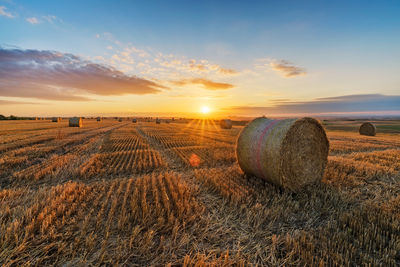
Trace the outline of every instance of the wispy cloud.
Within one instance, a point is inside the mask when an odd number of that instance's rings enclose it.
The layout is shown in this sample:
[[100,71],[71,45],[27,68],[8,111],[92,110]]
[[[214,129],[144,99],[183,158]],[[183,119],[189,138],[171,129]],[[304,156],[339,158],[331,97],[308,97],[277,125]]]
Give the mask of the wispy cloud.
[[26,18],[26,21],[30,23],[31,24],[38,24],[41,22],[35,17],[29,17],[31,18]]
[[12,49],[0,49],[0,96],[23,97],[30,97],[44,99],[65,100],[76,101],[89,100],[87,94],[102,95],[149,94],[157,93],[166,87],[152,81],[134,76],[129,76],[114,68],[101,64],[97,64],[74,55],[70,54],[66,54],[54,51],[47,51]]
[[16,16],[11,13],[7,11],[6,12],[7,8],[4,6],[0,6],[0,16],[3,16],[9,18],[16,18],[14,17]]
[[218,70],[219,73],[227,75],[233,75],[238,74],[238,71],[231,69],[230,69],[219,67]]
[[44,15],[46,16],[41,16],[41,18],[51,24],[59,23],[63,23],[62,19],[61,19],[58,17],[54,15]]
[[194,78],[192,79],[184,79],[177,81],[173,81],[172,83],[177,86],[197,85],[202,85],[205,89],[210,90],[223,90],[230,89],[234,87],[232,84],[226,83],[220,83],[212,81],[207,79],[201,78]]
[[198,73],[196,74],[203,73],[210,73],[214,72],[218,74],[227,75],[233,75],[238,74],[238,71],[232,69],[226,68],[224,68],[218,64],[213,64],[211,63],[207,60],[199,60],[191,59],[187,65],[183,64],[182,64],[185,69],[191,72]]
[[17,101],[5,100],[1,100],[0,98],[0,105],[13,105],[28,104],[35,105],[40,103],[29,102]]
[[151,75],[159,77],[165,80],[169,80],[177,78],[177,76],[186,77],[200,76],[205,74],[222,77],[225,76],[230,76],[239,74],[239,71],[230,68],[222,67],[221,65],[213,63],[205,59],[191,59],[186,57],[173,54],[166,54],[148,47],[142,48],[137,47],[131,44],[124,44],[120,42],[110,33],[106,32],[100,34],[96,34],[96,38],[112,43],[106,45],[107,50],[113,51],[113,55],[105,57],[106,63],[116,67],[125,64],[124,68],[127,69],[137,70],[146,75]]
[[293,101],[283,100],[275,101],[273,106],[266,107],[260,106],[236,106],[230,108],[227,110],[243,114],[254,115],[261,115],[292,114],[311,114],[332,113],[355,112],[365,112],[400,111],[400,95],[391,95],[393,96],[378,94],[365,94],[361,95],[349,95],[332,97],[320,98],[309,101]]
[[306,71],[304,68],[293,65],[291,62],[284,60],[280,60],[278,61],[274,61],[270,62],[270,65],[272,69],[278,72],[283,76],[287,78],[289,78],[302,75],[306,75],[307,72]]

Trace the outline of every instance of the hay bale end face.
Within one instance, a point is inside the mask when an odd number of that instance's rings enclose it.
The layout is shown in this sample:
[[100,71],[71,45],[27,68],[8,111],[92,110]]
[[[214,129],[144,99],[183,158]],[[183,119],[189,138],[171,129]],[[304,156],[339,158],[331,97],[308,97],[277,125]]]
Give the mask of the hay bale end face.
[[311,118],[276,120],[269,119],[262,117],[252,121],[242,130],[237,141],[236,154],[239,165],[245,173],[256,176],[269,182],[292,191],[298,191],[306,185],[318,182],[322,179],[323,173],[327,162],[327,158],[329,150],[329,142],[322,126],[317,120]]
[[82,118],[78,117],[72,117],[74,118],[70,118],[69,121],[69,127],[82,127],[83,125]]
[[223,119],[225,120],[221,120],[220,123],[220,127],[223,129],[231,129],[232,127],[232,121],[228,119]]
[[364,123],[360,126],[359,131],[360,135],[373,136],[377,135],[376,134],[376,126],[369,122],[365,122],[367,123]]

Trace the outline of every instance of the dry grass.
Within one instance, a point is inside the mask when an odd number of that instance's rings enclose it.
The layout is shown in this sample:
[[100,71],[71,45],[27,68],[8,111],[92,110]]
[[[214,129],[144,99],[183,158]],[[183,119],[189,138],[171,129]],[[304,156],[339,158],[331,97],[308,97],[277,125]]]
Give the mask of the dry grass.
[[49,265],[82,266],[100,265],[157,266],[246,266],[250,265],[289,266],[400,266],[400,141],[398,133],[379,133],[374,137],[359,136],[358,132],[328,131],[331,147],[329,159],[322,184],[309,187],[296,194],[285,191],[254,177],[244,175],[235,161],[235,143],[241,127],[223,130],[213,121],[194,120],[187,124],[165,124],[120,122],[106,119],[100,122],[85,119],[83,128],[69,128],[66,120],[56,124],[49,121],[11,122],[0,122],[0,261],[0,265]]

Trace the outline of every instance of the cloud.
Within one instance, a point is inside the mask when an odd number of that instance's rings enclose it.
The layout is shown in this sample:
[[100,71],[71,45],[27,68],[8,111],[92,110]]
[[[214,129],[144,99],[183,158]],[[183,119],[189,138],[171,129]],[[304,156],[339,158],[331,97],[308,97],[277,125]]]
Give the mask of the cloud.
[[289,78],[302,75],[306,75],[306,70],[303,68],[295,66],[291,63],[285,60],[279,60],[281,61],[276,61],[270,62],[270,67],[274,70],[278,72],[283,76],[287,78]]
[[9,18],[15,18],[15,15],[11,14],[11,13],[6,11],[7,8],[4,6],[0,6],[0,16],[3,16]]
[[0,98],[0,105],[12,105],[27,104],[37,104],[39,103],[28,102],[18,101],[2,100]]
[[179,77],[187,77],[202,76],[206,74],[213,75],[213,77],[219,77],[237,75],[239,72],[230,68],[225,68],[217,64],[214,64],[204,59],[190,59],[186,57],[173,54],[165,54],[150,47],[137,47],[130,43],[125,43],[118,41],[110,32],[105,32],[94,35],[100,40],[108,42],[105,46],[108,50],[112,51],[112,55],[108,53],[101,62],[116,67],[121,68],[130,73],[133,71],[142,75],[156,76],[163,81],[179,79]]
[[242,114],[253,115],[261,115],[294,114],[307,114],[336,113],[338,114],[348,112],[367,112],[400,111],[400,95],[366,94],[361,95],[350,95],[322,98],[318,98],[314,100],[300,102],[283,100],[274,102],[274,105],[269,107],[239,106],[229,108],[229,111],[237,112]]
[[28,50],[14,49],[0,49],[0,96],[23,97],[31,97],[35,98],[57,100],[80,101],[90,100],[87,96],[89,94],[99,95],[154,94],[159,92],[166,87],[152,81],[133,76],[129,76],[114,68],[101,64],[97,64],[74,55],[51,51]]
[[226,75],[233,75],[238,74],[238,71],[232,69],[224,68],[217,64],[211,64],[206,60],[195,61],[193,58],[186,67],[189,71],[197,73],[204,73],[215,72],[219,74]]
[[41,17],[49,23],[52,24],[54,24],[55,22],[59,22],[63,23],[63,21],[59,18],[53,15],[45,15],[47,16],[43,16]]
[[207,79],[201,78],[195,78],[191,79],[184,79],[177,81],[175,81],[171,82],[175,85],[179,86],[196,85],[202,85],[205,89],[210,90],[223,90],[230,89],[234,87],[234,85],[227,83],[220,83],[212,81]]
[[208,70],[208,67],[203,63],[196,63],[196,60],[190,60],[189,63],[189,68],[194,71],[198,71],[203,72]]
[[31,18],[26,18],[26,21],[30,23],[31,24],[39,24],[40,23],[38,19],[35,17],[29,17]]
[[218,70],[219,73],[226,75],[234,75],[238,73],[236,70],[223,68],[221,67],[219,67]]

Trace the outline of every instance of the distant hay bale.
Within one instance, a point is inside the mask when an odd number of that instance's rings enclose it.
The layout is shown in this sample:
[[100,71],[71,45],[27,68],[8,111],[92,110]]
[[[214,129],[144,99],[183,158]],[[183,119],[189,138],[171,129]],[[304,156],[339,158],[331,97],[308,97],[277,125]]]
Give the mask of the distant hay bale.
[[329,143],[325,131],[320,123],[316,120],[311,118],[276,120],[261,117],[250,122],[241,132],[237,141],[236,152],[239,165],[245,173],[256,176],[269,182],[287,189],[291,191],[297,191],[307,184],[312,184],[321,180],[327,162],[327,158],[329,150]]
[[122,118],[121,118],[117,121],[122,122]]
[[376,126],[369,122],[365,122],[367,123],[364,123],[360,126],[359,131],[360,135],[373,136],[377,135],[376,134]]
[[73,117],[69,119],[69,127],[81,127],[83,126],[82,119],[81,117]]
[[133,123],[137,123],[137,119],[133,119],[132,121]]
[[97,117],[96,121],[97,119],[97,122],[101,122],[102,120],[102,118],[101,117]]
[[161,120],[157,118],[156,120],[156,124],[160,124],[161,122]]
[[223,129],[231,129],[232,127],[232,121],[229,119],[223,119],[225,120],[221,120],[220,123],[220,127]]
[[59,117],[54,117],[53,119],[52,117],[52,122],[58,122],[56,123],[61,122],[61,118]]

